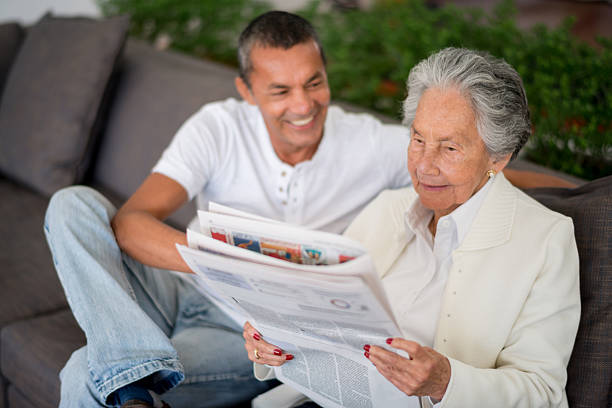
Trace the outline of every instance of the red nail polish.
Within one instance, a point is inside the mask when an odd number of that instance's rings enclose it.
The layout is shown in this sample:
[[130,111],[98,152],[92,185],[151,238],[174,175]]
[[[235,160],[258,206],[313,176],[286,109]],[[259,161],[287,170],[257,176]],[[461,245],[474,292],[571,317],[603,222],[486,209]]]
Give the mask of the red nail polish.
[[282,351],[279,349],[274,349],[273,353],[275,354],[273,355],[280,356],[282,355]]
[[393,338],[387,338],[386,341],[386,343],[390,345],[393,341]]
[[289,354],[286,355],[286,360],[291,360],[295,357],[293,355]]
[[258,341],[261,339],[260,335],[258,333],[254,333],[253,336],[254,339]]
[[364,352],[364,356],[369,359],[370,357],[370,356],[369,352],[365,351],[367,352]]
[[368,352],[370,351],[370,345],[366,344],[367,345],[364,345],[363,349]]

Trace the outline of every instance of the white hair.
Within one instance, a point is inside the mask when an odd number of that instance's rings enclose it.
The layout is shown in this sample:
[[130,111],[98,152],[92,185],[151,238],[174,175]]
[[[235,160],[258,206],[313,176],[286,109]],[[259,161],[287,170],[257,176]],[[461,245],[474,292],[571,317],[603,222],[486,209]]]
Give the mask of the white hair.
[[461,48],[446,48],[428,57],[412,68],[407,81],[408,95],[403,104],[403,123],[410,127],[414,119],[419,100],[425,91],[430,88],[457,88],[471,104],[475,114],[477,129],[491,157],[498,159],[511,153],[514,159],[531,134],[531,124],[526,95],[520,76],[508,63],[489,54]]

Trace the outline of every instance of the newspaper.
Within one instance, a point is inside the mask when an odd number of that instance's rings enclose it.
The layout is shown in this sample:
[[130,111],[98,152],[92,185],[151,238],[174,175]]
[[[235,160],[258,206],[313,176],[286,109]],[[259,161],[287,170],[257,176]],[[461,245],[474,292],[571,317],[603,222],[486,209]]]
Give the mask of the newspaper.
[[276,377],[309,397],[323,407],[418,407],[418,398],[406,396],[380,375],[363,354],[364,344],[386,345],[385,338],[401,335],[387,299],[370,257],[359,243],[342,236],[270,220],[211,203],[208,211],[198,211],[200,231],[187,230],[188,246],[177,245],[180,254],[197,277],[197,282],[202,292],[241,326],[248,320],[270,342],[295,356],[290,362],[274,368]]

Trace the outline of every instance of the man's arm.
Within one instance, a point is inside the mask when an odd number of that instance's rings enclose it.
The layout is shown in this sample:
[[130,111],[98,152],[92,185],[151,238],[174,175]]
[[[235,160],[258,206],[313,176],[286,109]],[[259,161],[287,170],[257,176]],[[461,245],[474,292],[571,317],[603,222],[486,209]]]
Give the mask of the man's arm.
[[118,211],[111,222],[116,239],[120,248],[135,259],[144,264],[160,268],[185,272],[190,272],[189,268],[180,256],[175,246],[176,243],[187,245],[186,234],[169,226],[162,221],[183,205],[188,200],[188,194],[180,184],[168,177],[158,173],[151,173],[132,196]]
[[577,185],[568,181],[562,179],[558,177],[542,173],[505,168],[503,172],[506,178],[517,188],[524,189],[539,187],[559,187],[572,188],[577,187]]

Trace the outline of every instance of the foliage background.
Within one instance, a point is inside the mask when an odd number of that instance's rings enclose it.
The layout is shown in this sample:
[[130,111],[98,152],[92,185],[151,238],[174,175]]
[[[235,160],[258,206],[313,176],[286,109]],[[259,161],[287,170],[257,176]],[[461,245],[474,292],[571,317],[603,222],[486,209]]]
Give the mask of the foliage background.
[[[328,58],[328,72],[333,98],[351,102],[399,118],[401,102],[405,95],[405,81],[411,68],[419,61],[441,48],[452,46],[484,50],[504,59],[517,69],[523,79],[531,109],[534,134],[524,152],[527,158],[542,165],[584,178],[591,179],[612,174],[612,37],[599,38],[597,48],[576,39],[570,32],[574,20],[569,18],[561,26],[551,29],[539,24],[530,30],[520,30],[516,23],[516,8],[512,0],[501,1],[490,15],[477,8],[459,8],[449,5],[438,8],[427,7],[423,0],[379,0],[368,10],[325,10],[316,0],[298,13],[310,20],[316,26]],[[174,49],[236,66],[236,46],[238,35],[250,20],[272,6],[261,0],[99,0],[106,15],[129,13],[132,18],[131,34],[152,42],[166,39]]]

